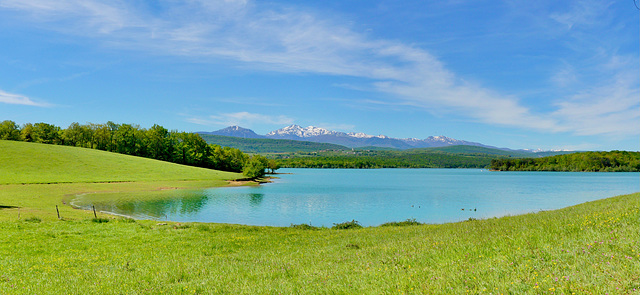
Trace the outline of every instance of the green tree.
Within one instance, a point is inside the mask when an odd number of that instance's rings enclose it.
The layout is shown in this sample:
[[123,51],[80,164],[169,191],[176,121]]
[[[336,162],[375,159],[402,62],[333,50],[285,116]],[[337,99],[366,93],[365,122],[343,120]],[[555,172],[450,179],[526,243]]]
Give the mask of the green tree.
[[171,149],[172,147],[170,143],[169,136],[169,131],[165,128],[159,125],[154,124],[150,129],[146,131],[146,138],[148,141],[148,147],[149,157],[155,159],[162,160],[166,161],[171,159],[172,150]]
[[29,123],[25,123],[21,130],[21,140],[27,142],[32,142],[34,141],[33,128],[33,124]]
[[264,177],[265,173],[265,169],[267,168],[266,162],[266,158],[261,156],[257,155],[250,158],[245,164],[242,170],[244,176],[250,179],[254,179]]
[[222,160],[220,167],[215,167],[213,168],[226,171],[237,172],[242,172],[245,164],[249,159],[248,156],[238,149],[228,147],[224,147],[222,150],[223,155]]
[[65,145],[74,146],[81,146],[82,144],[82,130],[79,123],[75,122],[72,122],[69,127],[63,131],[63,133],[62,138]]
[[109,150],[111,143],[112,137],[113,135],[111,130],[107,124],[90,124],[90,127],[92,135],[92,142],[91,146],[96,149],[103,150]]
[[6,120],[0,123],[0,139],[5,140],[12,140],[16,141],[20,140],[20,130],[18,125],[14,122],[9,120]]
[[279,163],[276,161],[272,159],[271,158],[268,162],[267,167],[271,172],[269,173],[274,174],[276,169],[277,171],[280,167],[281,168]]
[[139,126],[135,125],[127,124],[119,125],[115,135],[115,151],[119,153],[138,156],[146,156],[146,148],[143,146],[144,142],[144,133]]
[[51,124],[40,122],[42,123],[37,123],[33,125],[33,141],[36,142],[48,144],[59,144],[63,142],[60,136],[60,127]]

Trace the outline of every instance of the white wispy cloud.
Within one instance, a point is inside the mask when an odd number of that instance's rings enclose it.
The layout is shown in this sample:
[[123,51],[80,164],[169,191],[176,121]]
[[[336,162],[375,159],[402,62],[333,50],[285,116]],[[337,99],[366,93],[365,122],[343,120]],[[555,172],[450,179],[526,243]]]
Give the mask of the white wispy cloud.
[[257,125],[289,125],[294,123],[294,119],[281,115],[269,115],[245,112],[238,112],[234,113],[226,113],[204,117],[190,117],[186,121],[196,124],[208,126],[234,126],[251,127]]
[[[19,11],[30,17],[32,22],[45,25],[49,30],[102,40],[104,45],[129,50],[140,50],[157,54],[182,56],[204,62],[233,61],[239,67],[268,71],[312,73],[367,78],[370,84],[361,87],[388,94],[391,99],[426,110],[461,115],[482,123],[555,132],[570,132],[578,134],[638,134],[625,126],[634,126],[638,121],[631,98],[638,93],[638,87],[624,76],[582,89],[575,94],[557,98],[551,111],[535,111],[518,97],[488,88],[460,77],[429,51],[397,41],[377,39],[356,31],[339,19],[294,7],[248,1],[216,1],[194,0],[182,2],[160,1],[167,9],[154,13],[142,6],[123,1],[100,2],[93,0],[0,0],[0,7]],[[548,18],[539,20],[541,29],[558,28],[554,36],[567,34],[576,40],[584,35],[574,31],[592,26],[594,21],[607,22],[610,18],[601,18],[608,8],[606,1],[577,1],[570,11],[551,14]],[[192,122],[229,125],[261,121],[277,123],[290,122],[289,118],[246,113],[233,113],[192,120]],[[571,83],[581,78],[571,70],[550,75],[558,84]],[[615,55],[607,53],[615,48],[599,48],[610,58]],[[620,106],[615,109],[595,106],[611,104]],[[602,76],[611,76],[611,71],[596,72]],[[569,60],[565,69],[573,69],[574,65]]]
[[31,98],[22,95],[9,93],[2,90],[0,90],[0,103],[19,105],[33,106],[40,107],[46,107],[50,106],[50,105],[46,103],[33,101]]
[[615,136],[636,135],[640,134],[639,122],[640,118],[638,97],[640,97],[640,91],[637,87],[637,70],[628,70],[615,75],[599,85],[589,87],[565,100],[558,102],[558,110],[552,114],[563,121],[562,127],[579,135],[597,135],[601,134]]

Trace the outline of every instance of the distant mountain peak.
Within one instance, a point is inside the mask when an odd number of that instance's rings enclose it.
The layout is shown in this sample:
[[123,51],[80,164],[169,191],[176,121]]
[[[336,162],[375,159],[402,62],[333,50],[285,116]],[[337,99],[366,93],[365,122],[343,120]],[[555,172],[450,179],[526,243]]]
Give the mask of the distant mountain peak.
[[250,129],[245,128],[235,125],[234,126],[230,126],[213,132],[201,132],[199,133],[208,134],[226,136],[234,137],[247,138],[264,138],[264,136],[259,135]]

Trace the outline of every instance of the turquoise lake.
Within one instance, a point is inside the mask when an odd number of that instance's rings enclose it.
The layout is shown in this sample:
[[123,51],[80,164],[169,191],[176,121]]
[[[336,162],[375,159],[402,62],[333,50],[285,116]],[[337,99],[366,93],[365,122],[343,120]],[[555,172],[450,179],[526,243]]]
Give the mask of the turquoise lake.
[[363,170],[341,169],[280,169],[275,182],[253,187],[236,187],[195,190],[174,190],[143,193],[158,195],[153,201],[138,201],[136,195],[127,196],[132,200],[124,202],[106,201],[110,194],[91,194],[78,196],[74,201],[74,205],[88,209],[93,205],[99,210],[138,218],[187,222],[205,222],[277,226],[306,223],[315,226],[331,226],[336,223],[354,220],[365,226],[375,226],[386,222],[413,219],[427,223],[440,223],[461,221],[471,218],[487,218],[557,209],[599,199],[640,191],[640,173],[533,172],[495,172],[473,169],[379,169]]

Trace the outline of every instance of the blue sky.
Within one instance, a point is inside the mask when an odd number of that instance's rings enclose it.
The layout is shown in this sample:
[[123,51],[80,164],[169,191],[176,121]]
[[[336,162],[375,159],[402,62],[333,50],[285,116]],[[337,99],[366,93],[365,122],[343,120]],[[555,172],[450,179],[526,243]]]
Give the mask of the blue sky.
[[147,128],[154,124],[183,131],[211,131],[238,124],[262,134],[292,124],[403,138],[439,135],[508,148],[595,150],[640,150],[639,12],[631,1],[410,1],[345,0],[341,1],[160,0],[154,1],[34,0],[0,0],[0,120],[10,119],[20,124],[46,122],[66,128],[71,122],[88,123],[135,123]]

